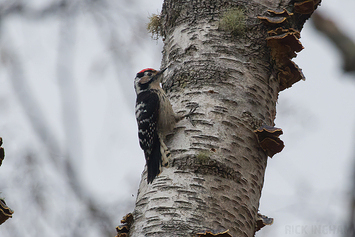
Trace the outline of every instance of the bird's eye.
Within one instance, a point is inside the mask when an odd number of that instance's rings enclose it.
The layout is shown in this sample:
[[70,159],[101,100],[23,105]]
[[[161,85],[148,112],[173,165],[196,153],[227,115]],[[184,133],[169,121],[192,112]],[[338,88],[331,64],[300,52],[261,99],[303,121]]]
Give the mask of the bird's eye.
[[152,72],[151,74],[149,71],[148,76],[152,76]]

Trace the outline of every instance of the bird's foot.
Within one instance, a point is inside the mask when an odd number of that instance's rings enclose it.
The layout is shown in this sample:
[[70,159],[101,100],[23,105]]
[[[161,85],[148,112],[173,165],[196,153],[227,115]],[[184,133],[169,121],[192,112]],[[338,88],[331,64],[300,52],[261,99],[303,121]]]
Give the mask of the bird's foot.
[[192,120],[191,114],[192,115],[194,114],[196,110],[199,106],[198,104],[194,104],[190,106],[192,107],[191,108],[188,114],[184,115],[184,118],[187,118],[194,127],[195,125],[195,124]]

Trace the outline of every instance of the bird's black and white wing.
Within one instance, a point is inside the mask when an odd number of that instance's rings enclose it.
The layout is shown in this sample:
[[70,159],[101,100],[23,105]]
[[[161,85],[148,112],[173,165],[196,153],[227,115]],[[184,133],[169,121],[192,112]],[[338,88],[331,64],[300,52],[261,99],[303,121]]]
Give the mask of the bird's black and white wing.
[[151,90],[147,90],[142,92],[137,95],[136,106],[136,117],[138,125],[138,132],[140,147],[144,150],[147,168],[148,174],[147,179],[150,184],[154,179],[160,172],[162,160],[162,156],[160,148],[160,142],[157,129],[159,113],[159,99],[158,95]]

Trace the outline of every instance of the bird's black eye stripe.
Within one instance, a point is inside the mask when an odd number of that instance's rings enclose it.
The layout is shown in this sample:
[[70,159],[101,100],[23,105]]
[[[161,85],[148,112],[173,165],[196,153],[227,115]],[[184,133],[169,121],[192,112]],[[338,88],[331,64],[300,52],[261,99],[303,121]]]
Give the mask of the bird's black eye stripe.
[[149,70],[151,69],[143,71],[142,71],[138,73],[137,73],[136,77],[140,78],[144,76],[145,74],[149,76],[151,76],[154,74],[152,73],[156,71],[154,70]]

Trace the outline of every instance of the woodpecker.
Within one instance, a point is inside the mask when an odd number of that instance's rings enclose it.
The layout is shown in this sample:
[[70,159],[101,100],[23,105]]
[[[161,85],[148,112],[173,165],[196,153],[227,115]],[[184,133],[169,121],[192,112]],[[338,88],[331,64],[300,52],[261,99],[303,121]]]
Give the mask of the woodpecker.
[[162,166],[167,166],[170,157],[170,153],[164,142],[165,137],[174,127],[176,123],[186,117],[188,117],[194,112],[196,108],[194,108],[186,115],[178,115],[174,113],[172,106],[167,96],[160,85],[161,81],[161,76],[166,69],[159,71],[150,68],[139,71],[135,78],[134,85],[137,96],[135,110],[138,127],[138,134],[140,146],[144,152],[145,156],[148,174],[147,179],[148,184],[152,182],[156,176],[160,175]]

